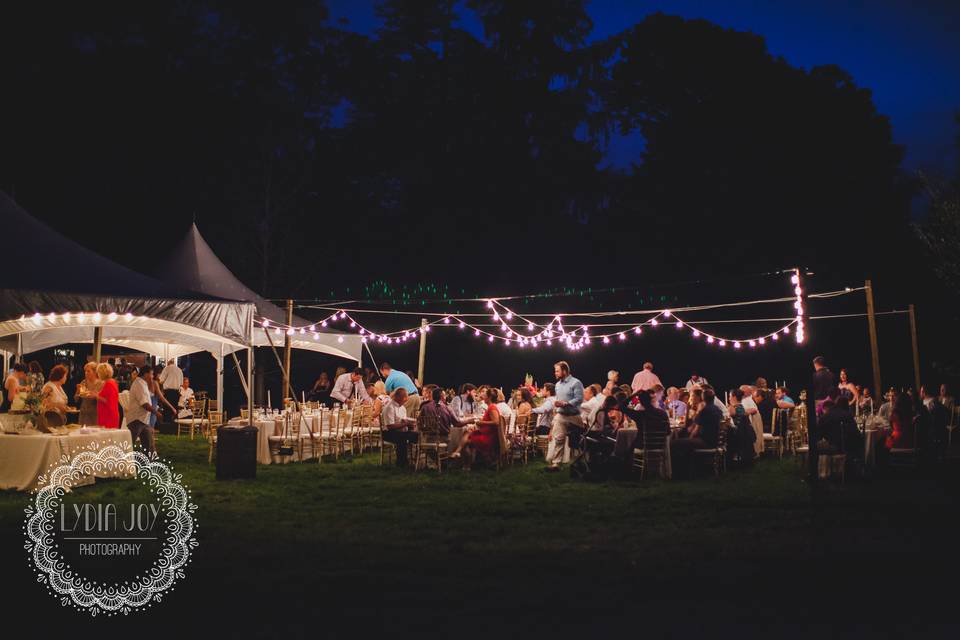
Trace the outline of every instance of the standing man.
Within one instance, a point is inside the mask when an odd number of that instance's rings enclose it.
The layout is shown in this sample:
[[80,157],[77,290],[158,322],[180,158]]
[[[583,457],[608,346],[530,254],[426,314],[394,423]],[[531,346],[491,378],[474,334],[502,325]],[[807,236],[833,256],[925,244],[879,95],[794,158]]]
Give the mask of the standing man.
[[583,401],[584,389],[582,382],[571,375],[569,364],[563,360],[554,364],[554,373],[557,380],[555,387],[556,394],[555,411],[551,433],[551,439],[552,451],[548,451],[547,459],[550,465],[547,471],[559,471],[564,455],[565,446],[568,438],[578,439],[583,430],[583,422],[580,416],[580,406]]
[[153,368],[149,365],[144,365],[131,385],[129,398],[125,415],[127,423],[127,427],[131,433],[132,439],[135,443],[139,439],[143,448],[147,454],[156,453],[154,428],[149,424],[151,414],[159,416],[159,408],[152,404],[150,390],[153,385]]
[[642,369],[634,377],[631,386],[634,392],[645,390],[651,390],[655,385],[659,385],[663,386],[658,376],[653,373],[653,364],[650,362],[645,362]]
[[686,383],[685,387],[687,391],[691,391],[696,388],[700,388],[702,389],[705,385],[709,384],[706,378],[701,377],[698,373],[694,372]]
[[[171,358],[161,372],[158,379],[162,389],[164,397],[173,407],[178,405],[180,394],[180,388],[183,382],[184,375],[182,370],[177,365],[175,359]],[[174,422],[175,417],[172,412],[165,407],[164,409],[162,422],[166,423],[170,423]]]
[[536,432],[537,435],[549,435],[553,420],[555,408],[554,404],[556,400],[554,395],[555,385],[552,383],[545,383],[540,390],[540,394],[543,399],[542,403],[538,406],[532,409],[532,413],[537,415]]
[[363,370],[357,366],[353,371],[342,374],[336,379],[333,389],[330,394],[331,398],[348,406],[352,405],[356,401],[365,402],[372,401],[363,383]]
[[393,395],[397,389],[404,389],[405,393],[405,407],[407,415],[416,415],[419,410],[421,399],[417,388],[410,376],[398,370],[394,370],[389,363],[383,362],[380,367],[380,371],[383,378],[387,394]]
[[408,399],[406,390],[400,387],[393,392],[391,400],[381,411],[382,439],[395,445],[396,451],[397,466],[404,468],[407,464],[407,447],[418,442],[419,436],[413,429],[416,423],[414,419],[408,417],[404,406]]
[[837,389],[837,384],[834,375],[825,365],[825,359],[821,356],[817,356],[813,361],[815,372],[813,379],[813,388],[815,401],[816,413],[818,419],[823,413],[823,403],[828,399],[830,399]]

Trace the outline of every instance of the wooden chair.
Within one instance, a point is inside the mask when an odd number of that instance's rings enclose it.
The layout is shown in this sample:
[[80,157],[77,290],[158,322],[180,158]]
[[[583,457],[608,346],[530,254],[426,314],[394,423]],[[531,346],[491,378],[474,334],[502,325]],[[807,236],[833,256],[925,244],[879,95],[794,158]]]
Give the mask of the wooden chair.
[[509,419],[501,414],[499,421],[498,430],[498,442],[497,462],[496,467],[498,471],[505,465],[510,454],[510,447],[506,433],[509,423]]
[[703,459],[707,459],[711,461],[715,476],[718,477],[721,471],[726,471],[726,437],[729,424],[726,419],[722,424],[718,432],[718,439],[716,447],[707,449],[698,449],[694,450],[695,460]]
[[649,432],[645,429],[637,436],[642,439],[640,448],[634,447],[632,468],[640,471],[640,480],[644,479],[647,468],[650,464],[651,459],[658,460],[658,473],[663,477],[666,462],[667,450],[667,440],[670,434],[659,432]]
[[777,452],[778,458],[782,459],[789,429],[790,415],[791,410],[788,408],[775,408],[771,420],[771,433],[763,433],[763,447],[764,453],[771,450]]
[[208,458],[208,463],[212,463],[213,456],[215,451],[217,440],[217,432],[220,427],[225,424],[224,419],[225,417],[223,413],[218,411],[211,411],[209,414],[209,422],[207,436],[209,445]]
[[364,413],[362,405],[357,405],[353,410],[347,426],[345,428],[345,438],[349,440],[352,455],[362,455],[364,439],[363,422]]
[[192,415],[188,418],[179,418],[176,420],[177,428],[177,437],[179,437],[183,431],[189,431],[191,441],[194,437],[195,431],[199,427],[202,432],[209,423],[206,416],[207,401],[204,397],[200,399],[195,399],[193,404]]
[[434,416],[426,416],[421,414],[418,420],[417,428],[419,439],[416,448],[416,454],[414,470],[419,471],[422,459],[425,467],[431,455],[436,463],[438,474],[442,473],[442,462],[449,458],[449,451],[448,436],[442,432],[440,423],[438,418]]
[[517,415],[515,425],[515,430],[510,439],[510,458],[511,464],[514,459],[521,459],[525,465],[528,461],[528,457],[535,434],[535,423],[534,414],[526,414],[524,415]]
[[219,401],[216,399],[207,399],[207,408],[208,412],[219,411]]
[[[268,437],[271,456],[292,458],[297,455],[303,461],[303,440],[301,436],[301,423],[300,414],[288,414],[275,418],[275,434]],[[281,433],[277,434],[278,429]]]
[[361,448],[366,448],[373,449],[382,445],[381,432],[379,426],[374,420],[380,416],[374,416],[373,411],[373,404],[367,403],[361,405],[362,417],[361,421],[362,441]]
[[897,447],[889,449],[889,462],[891,466],[916,466],[918,461],[919,453],[919,449],[917,439],[920,416],[915,416],[911,424],[912,439],[910,447]]
[[249,409],[244,407],[240,409],[240,417],[244,420],[249,420]]

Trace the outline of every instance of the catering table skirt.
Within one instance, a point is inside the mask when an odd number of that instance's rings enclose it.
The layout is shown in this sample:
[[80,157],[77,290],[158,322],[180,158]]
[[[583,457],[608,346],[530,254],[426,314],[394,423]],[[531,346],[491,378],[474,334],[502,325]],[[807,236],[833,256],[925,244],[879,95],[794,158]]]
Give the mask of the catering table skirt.
[[[277,417],[271,416],[264,419],[257,419],[252,423],[258,428],[257,441],[257,463],[262,464],[272,464],[299,461],[299,447],[295,447],[295,454],[291,456],[272,456],[270,452],[270,437],[282,433],[282,421],[280,431],[277,431]],[[338,411],[322,411],[321,413],[307,414],[302,414],[303,422],[300,428],[300,437],[309,437],[309,432],[329,432],[338,419]],[[344,419],[348,425],[352,422],[353,414],[352,410],[346,410],[346,415]],[[305,447],[306,459],[310,459],[313,455],[313,447]]]
[[[100,447],[114,444],[131,448],[132,442],[130,431],[126,429],[103,429],[87,433],[72,433],[68,435],[58,436],[31,431],[25,431],[18,435],[8,434],[0,434],[0,489],[15,489],[21,491],[31,491],[36,488],[38,477],[46,472],[64,456],[71,459],[95,443]],[[127,472],[118,469],[105,472],[95,477],[134,477]],[[93,483],[95,479],[93,475],[80,479],[76,486],[80,486]]]
[[[618,458],[622,459],[626,464],[632,464],[633,452],[639,432],[637,428],[625,428],[617,431],[616,444],[615,443],[614,455]],[[673,437],[667,437],[666,444],[666,452],[664,457],[663,472],[663,477],[667,479],[672,478],[672,467],[670,453],[670,444]]]
[[875,466],[877,458],[877,448],[883,444],[890,432],[890,428],[868,428],[863,431],[865,452],[864,453],[864,463],[868,466]]

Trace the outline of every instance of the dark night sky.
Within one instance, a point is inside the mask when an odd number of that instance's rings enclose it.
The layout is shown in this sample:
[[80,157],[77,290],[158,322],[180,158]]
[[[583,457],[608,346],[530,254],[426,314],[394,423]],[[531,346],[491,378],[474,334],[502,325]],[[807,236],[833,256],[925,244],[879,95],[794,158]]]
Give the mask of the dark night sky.
[[[907,148],[906,166],[911,169],[934,169],[948,173],[956,164],[952,142],[953,130],[952,113],[960,107],[960,2],[948,0],[891,1],[835,0],[726,0],[722,2],[699,0],[593,0],[589,10],[595,26],[591,39],[602,39],[631,26],[648,14],[659,11],[688,18],[704,18],[727,28],[753,32],[765,37],[769,51],[804,69],[823,64],[837,64],[852,74],[858,85],[872,90],[878,110],[891,118],[896,141]],[[372,0],[329,0],[332,17],[349,19],[349,27],[368,33],[378,25]],[[635,158],[639,139],[624,138],[613,140],[608,156],[613,165],[624,166]],[[464,27],[479,35],[480,25],[466,10],[461,12]]]

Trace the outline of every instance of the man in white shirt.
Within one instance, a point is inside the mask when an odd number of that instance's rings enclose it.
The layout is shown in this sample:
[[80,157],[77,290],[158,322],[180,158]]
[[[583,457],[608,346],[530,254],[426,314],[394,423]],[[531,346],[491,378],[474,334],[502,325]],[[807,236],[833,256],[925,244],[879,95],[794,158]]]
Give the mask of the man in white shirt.
[[554,393],[555,385],[552,383],[545,383],[541,389],[540,394],[543,398],[543,402],[532,410],[532,413],[537,415],[536,432],[539,435],[545,435],[549,434],[551,428],[554,415],[554,406],[555,400]]
[[192,411],[190,408],[190,403],[194,397],[194,392],[190,386],[190,379],[184,375],[182,384],[178,391],[179,391],[179,398],[176,406],[178,407],[178,418],[182,419],[192,417]]
[[757,404],[752,397],[756,387],[749,385],[741,385],[740,389],[743,394],[741,401],[747,416],[756,434],[754,445],[755,455],[758,456],[762,454],[763,450],[763,425]]
[[402,386],[394,391],[390,402],[385,405],[381,412],[382,439],[395,445],[396,451],[397,466],[403,467],[407,466],[407,445],[418,442],[419,436],[413,429],[415,425],[415,420],[407,417],[405,406],[408,398],[407,392]]
[[588,429],[593,423],[594,419],[602,404],[605,397],[599,384],[592,384],[584,388],[584,400],[580,406],[580,414],[584,424]]
[[359,367],[350,372],[342,374],[336,379],[333,389],[330,394],[330,398],[347,405],[352,405],[354,401],[358,399],[362,402],[372,401],[362,381],[363,374],[363,370]]
[[[184,375],[182,370],[177,365],[175,359],[171,358],[160,373],[158,380],[163,391],[164,396],[169,403],[173,406],[177,405],[180,393],[179,390],[183,382]],[[173,422],[173,417],[172,412],[165,408],[163,415],[163,422],[168,423]]]
[[156,453],[154,428],[149,425],[149,414],[159,415],[159,409],[152,405],[150,389],[153,383],[153,370],[151,366],[146,365],[140,369],[139,376],[133,381],[129,394],[129,399],[125,409],[125,416],[128,428],[131,432],[132,439],[135,443],[139,438],[143,448],[147,454]]
[[685,387],[688,392],[696,388],[702,388],[709,383],[706,378],[699,376],[695,371],[691,376],[691,377],[686,383]]
[[634,392],[652,389],[655,385],[659,384],[663,386],[658,376],[653,373],[653,364],[647,361],[643,366],[642,370],[638,372],[634,377],[631,386]]

